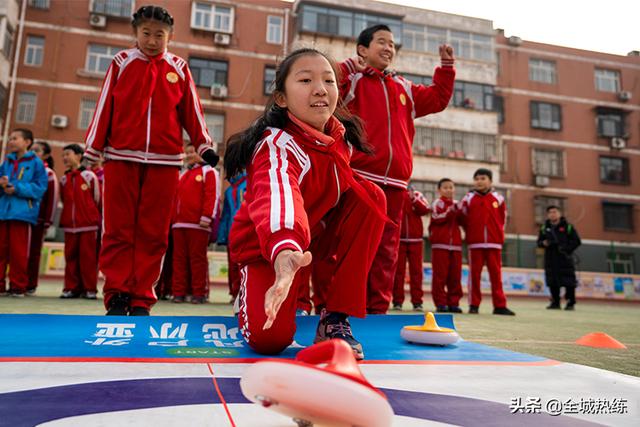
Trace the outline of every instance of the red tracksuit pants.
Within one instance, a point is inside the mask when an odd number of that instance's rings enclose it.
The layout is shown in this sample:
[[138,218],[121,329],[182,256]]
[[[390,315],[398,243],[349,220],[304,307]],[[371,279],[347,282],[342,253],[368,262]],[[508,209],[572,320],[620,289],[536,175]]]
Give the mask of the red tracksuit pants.
[[461,282],[462,262],[462,255],[461,251],[441,249],[432,249],[431,259],[432,269],[432,295],[433,301],[436,307],[448,306],[451,307],[458,307],[463,294]]
[[228,279],[229,293],[233,298],[237,298],[239,292],[240,284],[240,272],[238,264],[231,259],[231,249],[227,244],[228,275]]
[[407,190],[386,186],[381,186],[386,197],[387,205],[386,211],[390,222],[387,222],[368,276],[367,299],[367,314],[383,314],[387,312],[392,298],[400,238],[400,225],[403,213],[404,197]]
[[39,224],[32,226],[30,250],[28,265],[28,283],[27,290],[35,290],[37,287],[39,278],[41,254],[46,230],[44,224],[40,223]]
[[479,306],[482,298],[481,291],[481,275],[483,267],[486,263],[490,278],[492,299],[494,308],[502,308],[506,307],[506,298],[503,291],[501,269],[501,249],[469,249],[469,282],[470,288],[469,292],[470,298],[470,305]]
[[100,269],[105,277],[104,296],[106,308],[112,295],[119,293],[130,294],[131,307],[151,308],[157,300],[154,290],[154,286],[160,275],[163,257],[166,253],[173,204],[178,182],[179,168],[172,166],[153,165],[124,161],[110,160],[105,163],[104,170],[105,175],[103,199],[104,203],[103,220],[104,224],[102,246],[100,256]]
[[403,305],[405,297],[405,275],[407,260],[409,265],[411,303],[414,305],[422,305],[423,301],[423,291],[422,287],[423,277],[423,244],[420,242],[404,242],[400,241],[398,259],[394,283],[393,296],[393,304]]
[[97,231],[88,231],[76,233],[65,232],[64,250],[65,256],[65,264],[64,291],[70,291],[79,294],[86,292],[97,292],[98,261],[97,258]]
[[0,292],[6,292],[6,275],[7,267],[9,267],[9,290],[16,293],[23,293],[27,290],[28,284],[28,264],[32,225],[23,221],[7,220],[9,221],[0,221]]
[[[326,291],[326,310],[333,312],[340,312],[351,316],[364,317],[366,313],[366,279],[384,227],[384,220],[371,212],[371,208],[351,191],[346,191],[338,204],[325,218],[327,228],[313,240],[309,249],[314,257],[319,260],[336,254],[336,269]],[[264,259],[240,267],[241,275],[239,325],[245,339],[256,352],[266,354],[275,354],[281,352],[292,342],[296,328],[295,315],[301,282],[308,284],[308,272],[299,270],[271,328],[262,330],[266,319],[264,304],[266,291],[274,284],[275,274],[272,264]],[[384,196],[378,187],[368,182],[361,182],[377,203],[385,204]]]
[[202,230],[187,228],[172,228],[173,246],[173,272],[172,295],[182,297],[188,294],[198,297],[203,297],[207,295],[208,287],[208,264],[207,251],[209,240],[209,230]]

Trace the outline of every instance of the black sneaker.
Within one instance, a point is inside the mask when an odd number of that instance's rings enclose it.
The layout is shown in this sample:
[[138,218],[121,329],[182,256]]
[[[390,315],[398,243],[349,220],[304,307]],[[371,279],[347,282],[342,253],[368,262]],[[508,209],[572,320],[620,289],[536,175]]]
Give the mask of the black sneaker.
[[552,303],[546,307],[546,309],[557,310],[561,309],[560,304],[558,303]]
[[172,301],[174,303],[184,303],[185,301],[185,300],[184,296],[173,296]]
[[436,308],[436,312],[441,313],[445,313],[449,312],[447,306],[437,306]]
[[454,313],[462,313],[463,311],[460,307],[456,306],[449,306],[448,309],[449,312]]
[[512,311],[506,307],[501,307],[503,308],[494,308],[493,313],[493,314],[498,315],[506,315],[515,316],[515,312]]
[[36,292],[36,289],[34,288],[32,289],[27,289],[25,293],[26,296],[35,296]]
[[150,310],[146,308],[137,306],[136,307],[132,307],[129,312],[130,317],[131,316],[150,316]]
[[422,304],[413,304],[413,311],[419,312],[423,312],[424,311],[423,306]]
[[96,300],[97,298],[97,293],[95,292],[86,292],[83,296],[83,298],[90,300]]
[[402,311],[403,306],[401,305],[403,304],[393,304],[392,311]]
[[106,315],[112,315],[125,316],[129,313],[130,297],[128,294],[119,293],[112,296],[109,301],[109,307]]
[[207,300],[205,296],[193,296],[191,300],[191,304],[203,304],[207,303]]
[[341,339],[347,342],[353,350],[356,360],[362,360],[364,357],[362,346],[352,335],[350,324],[346,314],[340,313],[323,311],[319,322],[317,328],[314,344],[331,339]]
[[468,313],[471,314],[479,314],[479,307],[477,306],[471,305],[470,304]]
[[[568,303],[565,308],[565,310],[572,311],[576,310],[575,309],[574,305],[576,304],[574,304]],[[560,308],[559,306],[558,308]]]
[[61,299],[70,299],[79,298],[80,296],[80,294],[76,292],[68,290],[64,290],[60,296]]

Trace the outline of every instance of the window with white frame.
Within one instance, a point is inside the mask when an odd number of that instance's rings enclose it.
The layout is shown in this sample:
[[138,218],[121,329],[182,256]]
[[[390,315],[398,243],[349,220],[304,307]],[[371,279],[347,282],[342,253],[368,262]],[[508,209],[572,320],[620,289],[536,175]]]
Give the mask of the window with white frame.
[[600,69],[595,69],[595,86],[598,91],[609,92],[618,92],[620,89],[620,77],[619,72],[614,70]]
[[37,94],[32,92],[19,92],[17,99],[17,104],[15,121],[18,123],[25,123],[30,124],[34,122],[36,108],[37,98]]
[[95,44],[89,44],[87,51],[87,55],[86,59],[85,68],[87,72],[104,74],[108,69],[115,54],[123,49],[120,47]]
[[554,130],[558,131],[562,128],[561,109],[560,105],[556,104],[532,101],[530,104],[530,113],[531,127],[541,129]]
[[110,16],[123,17],[129,18],[133,12],[134,0],[91,0],[90,5],[90,11],[93,13],[101,14]]
[[556,177],[564,177],[564,160],[563,151],[555,150],[533,149],[533,170],[534,174],[538,175]]
[[269,15],[267,18],[267,30],[266,39],[268,43],[275,44],[282,44],[283,32],[283,17],[279,16]]
[[211,113],[205,113],[205,122],[207,126],[210,135],[213,141],[218,144],[222,144],[224,137],[224,121],[225,117],[223,114]]
[[13,47],[14,34],[14,30],[7,21],[7,18],[4,18],[3,20],[5,24],[4,31],[4,37],[2,47],[2,53],[7,59],[11,60],[11,56]]
[[49,9],[49,5],[50,1],[48,0],[29,0],[28,2],[28,6],[33,8],[40,9]]
[[556,84],[556,65],[554,61],[542,60],[543,59],[529,58],[529,80],[534,81],[551,84]]
[[191,71],[194,83],[198,86],[205,87],[210,87],[214,85],[218,85],[227,86],[228,70],[228,63],[225,61],[216,60],[201,58],[193,58],[189,58],[189,67]]
[[24,57],[24,64],[30,66],[34,66],[38,67],[42,65],[44,52],[44,48],[45,38],[41,36],[27,36],[27,40]]
[[596,117],[598,136],[610,138],[611,137],[624,137],[626,132],[625,119],[624,111],[620,110],[600,107],[597,107],[596,112]]
[[191,27],[195,29],[218,32],[229,33],[233,33],[234,15],[234,10],[232,7],[200,2],[192,2],[191,21]]
[[405,22],[403,25],[402,41],[404,49],[427,52],[437,54],[439,50],[439,46],[444,43],[451,44],[456,55],[461,58],[485,61],[492,61],[494,57],[493,50],[493,40],[491,36],[480,34],[435,27]]
[[265,66],[264,73],[263,87],[263,91],[264,95],[269,95],[273,92],[276,73],[276,68],[273,66]]
[[96,106],[96,100],[90,99],[82,99],[80,103],[78,126],[79,129],[87,129],[89,126],[93,117]]

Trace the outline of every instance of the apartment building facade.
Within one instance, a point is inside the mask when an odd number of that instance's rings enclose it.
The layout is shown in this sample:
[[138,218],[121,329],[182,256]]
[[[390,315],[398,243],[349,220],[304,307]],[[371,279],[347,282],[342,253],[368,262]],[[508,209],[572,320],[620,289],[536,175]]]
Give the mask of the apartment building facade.
[[14,56],[20,11],[20,2],[13,0],[0,1],[0,134],[4,128],[6,113],[6,109],[9,97],[10,78],[12,73],[12,67],[14,60]]

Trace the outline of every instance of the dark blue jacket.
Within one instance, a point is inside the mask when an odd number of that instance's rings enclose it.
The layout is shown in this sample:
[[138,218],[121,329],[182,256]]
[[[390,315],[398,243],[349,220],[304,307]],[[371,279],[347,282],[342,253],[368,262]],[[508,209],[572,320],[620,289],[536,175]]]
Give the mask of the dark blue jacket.
[[14,152],[9,154],[6,160],[0,166],[0,177],[5,176],[9,177],[9,184],[15,187],[15,193],[9,195],[0,186],[0,220],[16,220],[36,224],[40,207],[40,202],[47,188],[48,182],[47,174],[42,161],[33,152],[29,151],[19,160]]
[[232,177],[229,181],[231,185],[225,191],[223,209],[218,231],[217,243],[221,245],[228,245],[228,237],[234,218],[244,199],[244,194],[246,190],[246,172],[243,173]]

